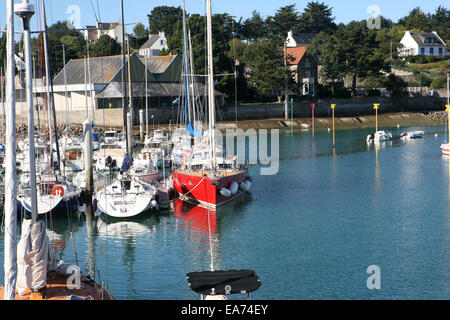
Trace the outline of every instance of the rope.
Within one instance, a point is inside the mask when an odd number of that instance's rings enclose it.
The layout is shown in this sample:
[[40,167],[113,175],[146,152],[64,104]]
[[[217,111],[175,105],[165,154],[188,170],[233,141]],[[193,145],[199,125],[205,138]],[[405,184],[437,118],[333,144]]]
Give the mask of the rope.
[[[205,177],[203,177],[202,180],[201,180],[190,190],[184,194],[182,194],[178,197],[180,198],[181,197],[183,197],[190,193],[198,186],[199,186],[201,182],[205,179],[207,178]],[[176,199],[172,200],[169,202],[174,202],[175,200]]]

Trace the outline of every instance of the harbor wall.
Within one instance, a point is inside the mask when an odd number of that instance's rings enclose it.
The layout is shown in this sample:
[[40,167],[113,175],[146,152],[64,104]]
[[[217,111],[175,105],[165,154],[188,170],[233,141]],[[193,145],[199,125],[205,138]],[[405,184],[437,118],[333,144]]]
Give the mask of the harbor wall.
[[[312,114],[311,102],[315,104],[314,116],[318,118],[325,117],[331,117],[331,104],[336,104],[335,117],[353,117],[369,115],[374,115],[373,104],[378,102],[380,106],[378,113],[423,112],[441,111],[445,109],[445,98],[437,97],[416,96],[399,100],[393,100],[389,98],[365,98],[343,99],[320,99],[312,101],[298,102],[292,104],[293,118],[311,118]],[[284,103],[270,103],[266,104],[238,105],[237,110],[237,121],[272,119],[285,119]],[[178,107],[162,107],[158,108],[149,108],[148,113],[148,125],[176,124],[178,115]],[[123,120],[122,109],[99,109],[94,112],[96,126],[122,128]],[[69,111],[69,118],[66,111],[56,111],[57,124],[65,124],[68,118],[71,125],[80,126],[86,119],[86,112],[81,110]],[[236,118],[236,106],[225,106],[217,109],[217,122],[234,122]],[[22,124],[27,122],[27,115],[25,102],[18,102],[16,107],[17,121]],[[39,115],[40,124],[45,124],[48,118],[47,112],[40,110]],[[291,117],[291,102],[288,106],[288,121]],[[87,115],[90,121],[92,116],[90,110]],[[39,122],[35,113],[35,124]],[[138,115],[139,109],[135,109],[135,115]],[[138,125],[136,120],[133,125]]]

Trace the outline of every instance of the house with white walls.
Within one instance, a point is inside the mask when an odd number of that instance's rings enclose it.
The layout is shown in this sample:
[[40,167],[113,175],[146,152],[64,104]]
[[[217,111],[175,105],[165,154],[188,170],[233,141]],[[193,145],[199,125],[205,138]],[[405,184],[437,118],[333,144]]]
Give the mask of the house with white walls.
[[[119,43],[122,43],[122,31],[123,25],[120,21],[116,22],[97,22],[95,26],[85,26],[84,36],[85,40],[92,42],[97,41],[101,36],[106,34]],[[126,29],[125,27],[124,33],[126,33]]]
[[289,47],[294,47],[307,46],[311,44],[313,40],[317,35],[318,34],[312,33],[294,33],[291,31],[289,31],[286,40],[286,46]]
[[423,56],[440,56],[449,55],[450,53],[446,51],[446,44],[436,31],[429,33],[418,33],[406,31],[403,37],[400,42],[402,46],[398,50],[401,57],[422,55]]
[[165,36],[165,32],[159,32],[159,34],[153,35],[149,35],[149,39],[145,42],[139,50],[139,55],[148,57],[157,56],[158,56],[160,51],[163,49],[168,49],[167,42],[167,40]]

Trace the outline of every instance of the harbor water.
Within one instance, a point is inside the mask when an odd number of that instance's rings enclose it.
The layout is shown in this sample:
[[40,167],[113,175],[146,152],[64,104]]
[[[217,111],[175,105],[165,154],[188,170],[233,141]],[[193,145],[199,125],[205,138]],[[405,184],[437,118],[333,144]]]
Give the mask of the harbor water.
[[[263,285],[252,295],[252,299],[450,299],[450,158],[441,154],[440,145],[444,142],[445,126],[407,128],[386,128],[394,134],[393,141],[380,143],[379,150],[365,141],[371,129],[336,130],[336,147],[332,149],[332,132],[316,131],[313,138],[310,130],[280,133],[279,169],[277,175],[260,175],[260,165],[250,165],[250,173],[253,179],[251,195],[215,214],[178,202],[176,212],[150,213],[132,220],[116,220],[97,216],[90,225],[82,214],[46,218],[54,247],[65,262],[79,265],[83,269],[96,266],[96,281],[105,283],[115,298],[122,299],[200,299],[189,288],[186,279],[187,272],[210,270],[212,260],[214,269],[253,269]],[[372,273],[367,271],[369,266],[378,266],[380,273],[380,289],[368,289],[367,282]],[[405,130],[425,130],[424,138],[405,141],[397,138]],[[3,276],[3,227],[0,236],[0,269]]]

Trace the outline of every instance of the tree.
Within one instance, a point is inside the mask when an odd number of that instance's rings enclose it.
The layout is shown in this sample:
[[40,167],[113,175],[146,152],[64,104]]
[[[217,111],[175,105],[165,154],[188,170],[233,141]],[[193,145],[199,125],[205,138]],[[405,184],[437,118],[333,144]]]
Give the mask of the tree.
[[[233,38],[233,27],[235,24],[233,17],[225,13],[223,14],[217,14],[213,15],[212,20],[213,49],[214,71],[217,74],[228,74],[234,72],[234,61],[228,55],[230,48],[230,42]],[[200,74],[206,74],[207,70],[205,62],[206,50],[205,45],[206,27],[205,25],[206,17],[194,14],[187,19],[187,28],[190,30],[194,64],[195,68],[195,73]],[[167,37],[169,51],[178,54],[183,54],[183,32],[182,21],[180,20],[174,24],[173,33]],[[224,93],[226,97],[234,96],[234,76],[222,76],[217,78],[218,83],[215,88]]]
[[343,43],[335,34],[328,34],[324,32],[320,32],[313,40],[312,44],[308,49],[309,53],[321,57],[321,74],[326,80],[330,80],[332,83],[332,93],[334,96],[335,92],[336,82],[342,80],[346,73],[345,47],[343,47]]
[[299,30],[300,16],[295,8],[295,4],[291,4],[280,8],[273,17],[269,16],[266,20],[266,24],[268,29],[268,35],[272,38],[277,40],[282,41],[286,38],[289,31],[298,32]]
[[245,39],[253,41],[258,41],[264,38],[267,34],[267,27],[259,12],[254,10],[251,18],[245,20],[242,25],[242,31],[241,29],[242,37]]
[[[47,34],[49,53],[50,69],[53,76],[57,74],[64,66],[63,55],[63,44],[66,48],[66,62],[72,59],[76,59],[84,57],[86,54],[86,43],[82,34],[78,31],[69,28],[67,21],[59,21],[47,28],[49,32]],[[31,42],[39,47],[31,49],[38,55],[36,70],[40,69],[45,70],[44,63],[44,53],[43,36],[41,33],[36,41]]]
[[149,32],[141,22],[138,22],[133,29],[133,33],[136,38],[139,39],[148,38],[149,34]]
[[408,16],[406,16],[402,18],[398,21],[398,24],[403,25],[407,30],[411,30],[421,32],[428,32],[431,26],[431,19],[429,14],[425,14],[420,8],[421,7],[417,7],[415,8],[409,12]]
[[334,32],[338,28],[334,22],[334,17],[332,17],[332,8],[328,7],[326,4],[312,1],[308,3],[304,11],[300,17],[299,26],[301,32],[310,33],[318,33],[322,31],[328,33]]
[[439,6],[436,10],[434,14],[431,15],[431,26],[433,31],[437,31],[440,37],[448,44],[450,40],[450,10],[447,9],[441,6]]
[[133,35],[130,36],[130,47],[133,51],[137,50],[148,40],[149,36],[149,32],[142,23],[138,22],[133,29]]
[[166,36],[172,36],[174,31],[174,27],[179,20],[183,18],[183,11],[181,7],[157,6],[151,12],[148,16],[149,24],[150,27],[149,30],[151,34],[156,34],[161,31],[165,32]]
[[389,93],[391,98],[396,99],[406,96],[406,91],[407,83],[401,78],[393,74],[389,74],[387,81],[386,88]]
[[402,46],[400,42],[403,37],[405,32],[405,28],[401,25],[395,25],[389,28],[383,28],[377,31],[376,39],[379,43],[379,51],[383,56],[385,60],[390,59],[392,53],[392,60],[396,60],[398,57],[398,49]]
[[91,57],[109,56],[113,55],[117,55],[121,53],[121,46],[116,40],[105,34],[106,35],[103,35],[96,41],[92,47],[90,54]]
[[340,42],[341,40],[345,62],[346,73],[352,75],[352,96],[356,96],[356,83],[357,77],[375,76],[380,75],[382,71],[389,71],[390,69],[389,65],[383,58],[383,57],[379,51],[379,44],[376,40],[376,31],[368,29],[365,21],[359,22],[351,22],[342,30],[338,33]]
[[272,94],[276,94],[279,102],[281,102],[282,95],[285,91],[287,80],[290,84],[292,81],[292,76],[288,70],[284,65],[283,53],[282,48],[276,40],[271,39],[258,42],[249,47],[250,52],[248,54],[249,60],[252,70],[250,81],[257,91],[259,93],[263,95]]
[[350,75],[352,78],[351,92],[354,97],[356,94],[356,85],[357,77],[380,76],[382,71],[389,71],[390,67],[383,57],[379,49],[380,45],[376,38],[376,31],[368,29],[365,21],[358,22],[353,21],[346,26],[341,24],[334,35],[328,35],[321,33],[313,42],[311,49],[313,53],[321,55],[322,72],[325,77],[334,81],[345,75]]

